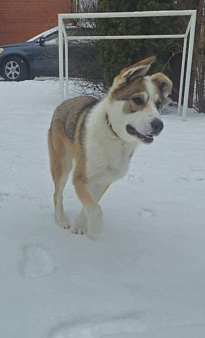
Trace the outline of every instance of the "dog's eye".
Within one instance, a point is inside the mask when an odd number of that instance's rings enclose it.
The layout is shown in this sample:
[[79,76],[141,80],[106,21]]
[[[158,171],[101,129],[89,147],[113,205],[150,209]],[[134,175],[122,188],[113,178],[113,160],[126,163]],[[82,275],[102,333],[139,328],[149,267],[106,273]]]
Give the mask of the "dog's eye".
[[142,105],[144,102],[142,98],[140,97],[134,97],[133,100],[135,103],[135,104],[140,105]]
[[156,108],[159,110],[161,107],[161,102],[159,101],[157,102],[156,103]]

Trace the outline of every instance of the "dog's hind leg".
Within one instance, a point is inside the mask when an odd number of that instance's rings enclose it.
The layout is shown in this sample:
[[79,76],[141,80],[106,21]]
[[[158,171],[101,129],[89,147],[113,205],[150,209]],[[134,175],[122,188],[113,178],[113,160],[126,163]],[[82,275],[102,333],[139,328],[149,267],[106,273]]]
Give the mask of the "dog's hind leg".
[[50,131],[48,133],[48,143],[50,159],[50,164],[51,172],[53,179],[55,187],[54,197],[55,213],[55,218],[60,227],[66,229],[70,227],[69,221],[65,215],[63,205],[63,191],[67,181],[69,173],[72,168],[72,155],[68,149],[66,143],[65,136],[58,130],[54,132]]

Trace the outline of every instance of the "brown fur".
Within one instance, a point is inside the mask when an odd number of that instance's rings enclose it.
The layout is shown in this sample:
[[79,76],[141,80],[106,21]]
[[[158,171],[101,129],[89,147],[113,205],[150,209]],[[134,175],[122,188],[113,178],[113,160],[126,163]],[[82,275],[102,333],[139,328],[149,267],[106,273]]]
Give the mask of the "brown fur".
[[48,143],[50,159],[50,166],[51,172],[55,186],[54,201],[55,206],[56,204],[56,197],[59,190],[62,176],[67,173],[68,170],[72,163],[68,163],[67,158],[66,160],[66,155],[69,151],[73,154],[73,148],[71,143],[64,133],[61,125],[57,126],[53,127],[53,129],[48,131]]
[[133,69],[134,68],[141,66],[148,66],[156,60],[155,56],[153,56],[148,58],[147,58],[138,62],[134,64],[129,67],[125,68],[120,72],[119,77],[122,77],[124,73],[128,71]]
[[85,111],[87,106],[93,105],[97,103],[99,101],[95,98],[90,96],[81,96],[81,97],[70,99],[65,101],[58,106],[54,112],[51,124],[51,130],[53,126],[54,125],[62,125],[65,133],[72,143],[74,140],[75,134],[78,121],[79,118],[83,112],[84,111]]
[[[122,87],[124,87],[126,86],[135,79],[137,78],[139,79],[145,75],[146,75],[147,72],[152,62],[153,63],[154,62],[156,58],[154,56],[143,60],[127,68],[124,68],[115,78],[113,83],[115,88],[114,93],[112,90],[110,94],[110,97],[111,101],[114,97],[113,94],[115,93],[115,89],[116,90],[118,90]],[[141,69],[136,69],[136,72],[133,70],[138,67],[141,67]]]
[[75,160],[75,168],[73,176],[73,182],[77,194],[82,203],[86,205],[89,208],[95,207],[96,203],[86,188],[86,184],[87,180],[85,176],[85,158],[82,145],[83,135],[85,131],[85,120],[90,110],[90,107],[97,103],[97,98],[86,96],[85,97],[70,99],[65,101],[57,107],[54,113],[48,135],[48,143],[50,158],[50,167],[55,186],[54,203],[56,206],[56,199],[63,175],[65,175],[71,170],[71,163],[69,163],[73,157]]
[[172,88],[172,83],[170,79],[169,81],[169,77],[168,79],[163,73],[157,73],[153,75],[152,75],[151,79],[158,89],[158,92],[159,90],[161,96],[165,96],[164,95],[166,92],[166,96],[171,94]]
[[142,77],[134,79],[131,83],[127,84],[126,82],[125,84],[118,87],[114,90],[111,92],[112,98],[112,99],[119,100],[128,100],[132,98],[132,96],[136,96],[134,94],[138,93],[145,91],[145,87],[143,77]]

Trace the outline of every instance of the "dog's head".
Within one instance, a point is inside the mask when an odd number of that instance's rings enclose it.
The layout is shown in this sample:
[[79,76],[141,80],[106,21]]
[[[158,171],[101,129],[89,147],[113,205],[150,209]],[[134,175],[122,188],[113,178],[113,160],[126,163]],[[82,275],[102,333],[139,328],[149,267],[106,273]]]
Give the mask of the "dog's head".
[[115,79],[109,93],[108,100],[109,119],[113,129],[125,142],[141,141],[147,143],[151,143],[155,137],[163,130],[163,124],[160,115],[164,99],[171,93],[172,87],[172,83],[168,77],[161,73],[157,73],[151,76],[146,76],[151,64],[155,61],[155,57],[150,57],[135,64],[128,68],[123,69]]

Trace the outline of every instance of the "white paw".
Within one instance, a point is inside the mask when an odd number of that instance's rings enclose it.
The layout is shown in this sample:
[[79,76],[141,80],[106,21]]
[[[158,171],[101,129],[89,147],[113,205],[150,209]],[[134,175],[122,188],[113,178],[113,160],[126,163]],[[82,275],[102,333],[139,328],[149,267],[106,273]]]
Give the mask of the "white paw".
[[72,231],[72,233],[81,235],[86,234],[86,226],[81,224],[78,224],[76,223],[73,228]]
[[101,235],[103,226],[103,222],[101,222],[97,221],[99,222],[92,224],[94,223],[90,223],[88,227],[88,236],[91,240],[95,240],[99,239],[100,235]]
[[93,240],[97,240],[99,238],[102,231],[103,225],[103,218],[102,211],[99,205],[94,209],[90,211],[87,211],[87,216],[89,221],[88,230],[88,234],[89,238]]
[[70,224],[66,216],[64,215],[56,215],[55,220],[56,218],[56,221],[60,227],[66,229],[70,228]]

